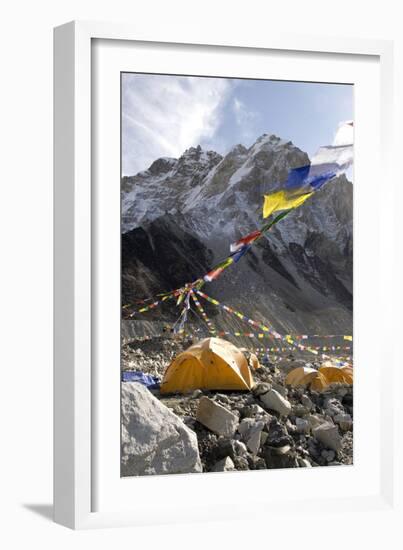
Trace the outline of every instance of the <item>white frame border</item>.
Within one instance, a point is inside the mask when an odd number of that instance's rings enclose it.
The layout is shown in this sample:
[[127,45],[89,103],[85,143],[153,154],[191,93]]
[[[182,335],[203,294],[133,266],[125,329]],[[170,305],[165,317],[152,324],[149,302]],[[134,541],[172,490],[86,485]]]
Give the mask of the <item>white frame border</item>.
[[[54,147],[55,275],[54,391],[54,521],[72,528],[136,525],[133,512],[110,514],[91,512],[91,207],[91,42],[92,38],[156,42],[155,37],[143,30],[137,30],[130,25],[92,22],[72,22],[55,29],[54,40]],[[381,146],[382,164],[389,171],[392,160],[393,68],[393,42],[347,38],[272,34],[268,37],[255,35],[253,41],[237,36],[229,39],[230,32],[226,31],[224,40],[203,29],[202,36],[188,36],[186,30],[172,34],[169,29],[158,37],[158,42],[164,43],[290,50],[294,51],[357,54],[379,56],[381,75]],[[380,496],[343,501],[327,500],[326,505],[328,512],[334,507],[369,509],[390,508],[393,504],[393,451],[382,455],[382,480]],[[390,385],[390,378],[380,386],[383,417],[394,418],[393,400],[386,398]],[[381,436],[384,448],[393,449],[393,422],[383,427]],[[393,241],[382,238],[382,253],[389,258],[393,255]],[[384,276],[385,292],[394,284],[393,268]],[[393,185],[385,187],[385,204],[393,205]],[[386,224],[386,209],[382,214],[382,230],[393,229],[393,220]],[[392,366],[394,357],[390,350],[388,358]],[[384,295],[382,303],[389,303]]]

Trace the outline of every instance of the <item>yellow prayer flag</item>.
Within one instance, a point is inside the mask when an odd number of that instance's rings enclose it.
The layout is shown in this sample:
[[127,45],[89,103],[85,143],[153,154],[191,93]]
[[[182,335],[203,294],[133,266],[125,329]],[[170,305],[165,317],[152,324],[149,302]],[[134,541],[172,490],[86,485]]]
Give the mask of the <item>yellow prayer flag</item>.
[[344,335],[344,340],[352,341],[352,336],[348,335]]
[[273,213],[280,210],[284,210],[298,207],[306,201],[313,193],[306,193],[302,195],[294,196],[296,195],[290,195],[283,190],[268,195],[264,195],[263,218],[267,218]]

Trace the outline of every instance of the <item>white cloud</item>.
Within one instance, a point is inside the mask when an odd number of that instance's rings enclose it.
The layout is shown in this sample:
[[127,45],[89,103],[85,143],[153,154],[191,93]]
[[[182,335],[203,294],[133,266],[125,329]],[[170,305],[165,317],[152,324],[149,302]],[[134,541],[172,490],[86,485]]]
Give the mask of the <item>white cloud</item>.
[[122,170],[124,175],[131,175],[146,168],[157,158],[165,156],[178,157],[189,147],[213,138],[221,122],[223,108],[232,90],[232,84],[230,80],[209,78],[150,75],[124,74],[122,80]]
[[241,101],[235,97],[233,100],[233,109],[235,113],[236,119],[238,124],[240,124],[242,108],[243,108],[243,105]]
[[257,115],[255,112],[247,108],[245,104],[238,98],[234,96],[232,103],[232,107],[237,125],[239,126],[241,131],[240,134],[244,139],[249,140],[251,136],[255,137],[255,123]]
[[242,125],[245,120],[246,117],[247,119],[247,112],[244,105],[241,100],[239,100],[236,96],[233,100],[233,110],[235,114],[236,120],[238,125]]

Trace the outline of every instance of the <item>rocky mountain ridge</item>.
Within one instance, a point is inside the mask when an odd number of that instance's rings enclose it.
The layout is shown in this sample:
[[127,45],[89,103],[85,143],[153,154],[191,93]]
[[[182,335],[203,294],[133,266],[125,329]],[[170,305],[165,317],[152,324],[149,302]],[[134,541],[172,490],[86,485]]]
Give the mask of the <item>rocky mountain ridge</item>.
[[[203,274],[218,260],[228,255],[230,243],[262,225],[261,211],[264,194],[280,188],[290,169],[309,164],[308,155],[289,142],[265,133],[249,148],[237,145],[224,157],[212,151],[204,151],[200,146],[188,149],[179,159],[159,158],[145,171],[122,179],[122,287],[124,303],[147,297],[161,291],[175,288]],[[327,184],[304,204],[283,220],[235,266],[231,266],[220,279],[205,286],[206,293],[242,311],[247,315],[271,323],[280,332],[351,333],[352,320],[353,212],[353,185],[342,175]],[[208,308],[209,313],[220,327],[235,326],[219,310]]]

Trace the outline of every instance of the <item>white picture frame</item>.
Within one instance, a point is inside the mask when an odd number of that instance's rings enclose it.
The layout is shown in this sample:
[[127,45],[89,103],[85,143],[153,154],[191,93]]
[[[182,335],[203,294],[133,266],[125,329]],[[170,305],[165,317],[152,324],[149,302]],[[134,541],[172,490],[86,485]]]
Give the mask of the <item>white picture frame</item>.
[[[355,202],[361,204],[358,232],[359,252],[354,259],[358,269],[366,269],[371,255],[383,262],[393,256],[393,240],[386,239],[391,223],[387,205],[393,204],[394,191],[391,177],[393,101],[393,44],[386,41],[288,35],[255,36],[251,38],[233,37],[226,31],[225,38],[213,36],[206,30],[198,37],[166,33],[162,36],[153,36],[129,25],[83,22],[72,22],[55,29],[54,47],[55,125],[55,274],[54,491],[55,521],[75,529],[96,527],[151,524],[185,521],[244,517],[248,499],[259,503],[259,511],[250,507],[250,517],[273,511],[276,501],[276,513],[298,511],[308,483],[311,489],[310,510],[360,509],[365,510],[393,509],[393,423],[382,421],[394,416],[393,400],[387,397],[394,357],[391,350],[384,350],[382,358],[388,365],[388,382],[379,383],[379,344],[374,343],[370,356],[366,350],[371,321],[362,311],[355,315],[355,345],[357,407],[358,445],[365,447],[366,420],[359,415],[369,406],[364,394],[377,391],[377,411],[373,420],[379,431],[375,445],[376,461],[354,465],[338,475],[337,469],[316,469],[314,481],[311,473],[283,471],[227,474],[170,476],[124,480],[125,486],[117,478],[116,465],[121,457],[115,455],[119,431],[116,385],[98,365],[100,357],[116,358],[116,346],[98,349],[100,334],[107,333],[116,344],[120,325],[103,325],[106,310],[111,324],[117,320],[116,297],[120,289],[112,287],[108,301],[100,299],[105,282],[96,278],[106,249],[117,261],[114,271],[105,270],[107,282],[115,281],[119,262],[115,241],[102,240],[102,251],[99,246],[100,216],[112,231],[117,222],[116,211],[110,216],[104,210],[116,202],[116,194],[98,193],[97,178],[114,177],[117,156],[120,152],[120,143],[115,142],[116,118],[94,129],[98,103],[93,103],[96,84],[104,83],[105,94],[114,93],[95,73],[100,58],[107,70],[126,70],[134,58],[139,71],[157,71],[162,65],[169,74],[183,62],[172,55],[154,62],[151,54],[141,57],[138,51],[124,59],[123,52],[131,44],[146,52],[153,49],[159,53],[175,45],[175,50],[191,53],[195,67],[193,74],[206,74],[206,66],[199,72],[207,49],[210,60],[235,54],[252,59],[250,74],[255,75],[266,55],[315,59],[322,56],[316,71],[329,71],[329,63],[341,64],[359,55],[363,64],[375,64],[361,80],[362,92],[367,85],[367,113],[372,108],[373,117],[366,128],[358,123],[356,133]],[[375,313],[380,331],[387,330],[389,304],[388,291],[393,283],[393,272],[381,268],[357,289],[358,305],[364,305],[372,286]],[[166,506],[162,493],[174,490],[179,491],[197,491],[200,504]],[[290,474],[296,487],[294,496],[278,501],[276,485],[285,484]],[[94,148],[111,146],[111,163],[100,168],[94,158]],[[208,491],[218,484],[228,496],[228,503],[207,503]],[[382,176],[389,182],[383,190],[384,204],[379,205],[375,195],[376,177],[382,163]],[[373,206],[378,206],[378,223],[372,226],[371,248],[365,244],[364,230],[370,226]],[[113,41],[116,51],[103,57],[94,48],[99,41]],[[231,503],[233,481],[245,497],[241,507]],[[272,495],[256,493],[264,483],[270,483]],[[371,171],[360,159],[371,152]],[[99,404],[107,406],[109,392],[113,409],[106,414]],[[116,48],[123,48],[117,57],[127,65],[117,69]],[[368,365],[368,376],[364,376],[359,361]],[[112,129],[112,143],[101,140]],[[114,441],[109,452],[105,445],[108,436]],[[368,181],[368,192],[364,193],[360,180]],[[330,495],[323,488],[327,482],[333,488]],[[369,484],[370,466],[376,469]],[[364,108],[359,117],[365,121]],[[376,86],[371,90],[371,78]]]

